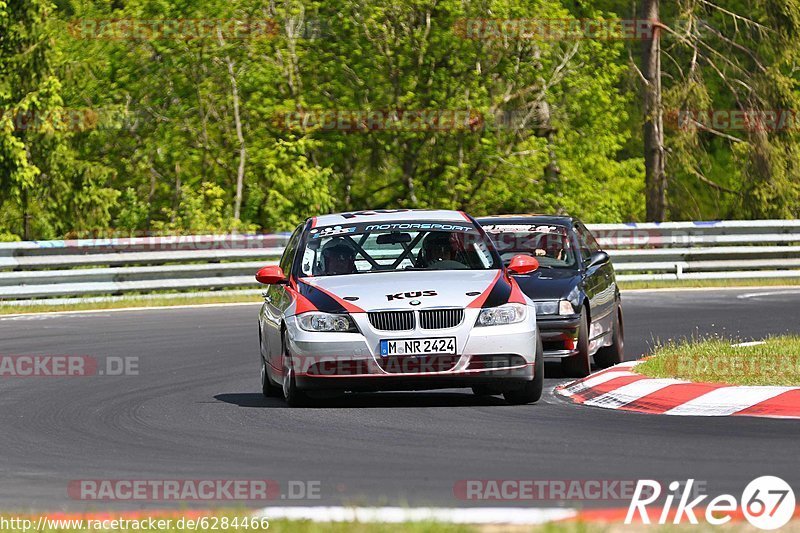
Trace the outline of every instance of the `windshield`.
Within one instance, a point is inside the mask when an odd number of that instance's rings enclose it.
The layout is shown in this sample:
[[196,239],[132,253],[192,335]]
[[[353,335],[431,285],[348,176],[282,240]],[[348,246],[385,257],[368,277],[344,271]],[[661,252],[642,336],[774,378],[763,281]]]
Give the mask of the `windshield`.
[[544,225],[535,224],[531,225],[517,224],[492,224],[482,226],[499,252],[504,263],[508,264],[514,255],[528,255],[534,257],[538,260],[541,267],[577,269],[577,263],[573,247],[566,226],[550,224]]
[[471,223],[412,222],[363,223],[311,229],[302,252],[301,276],[324,276],[412,270],[477,270],[498,269],[501,265],[498,257],[494,254],[488,241]]

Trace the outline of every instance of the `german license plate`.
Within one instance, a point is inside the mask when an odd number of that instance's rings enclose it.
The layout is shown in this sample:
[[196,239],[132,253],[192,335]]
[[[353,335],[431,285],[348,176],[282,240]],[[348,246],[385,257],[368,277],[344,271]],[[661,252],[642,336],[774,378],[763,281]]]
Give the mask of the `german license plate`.
[[393,339],[385,339],[380,341],[380,352],[382,357],[388,357],[402,355],[409,356],[432,355],[430,354],[443,355],[456,355],[456,337],[444,337],[442,338]]

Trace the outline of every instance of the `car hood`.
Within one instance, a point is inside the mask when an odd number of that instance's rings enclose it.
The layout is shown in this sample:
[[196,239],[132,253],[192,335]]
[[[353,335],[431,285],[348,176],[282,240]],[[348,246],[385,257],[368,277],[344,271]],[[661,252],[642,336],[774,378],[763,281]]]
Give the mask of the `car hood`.
[[[339,276],[307,277],[301,280],[366,311],[385,309],[421,309],[435,307],[466,307],[491,286],[498,274],[498,270],[483,270],[451,271],[421,271],[369,273]],[[420,302],[412,306],[411,301]]]
[[581,275],[579,271],[567,269],[546,268],[542,268],[529,275],[517,275],[513,276],[524,293],[533,300],[563,299],[576,286],[581,282]]

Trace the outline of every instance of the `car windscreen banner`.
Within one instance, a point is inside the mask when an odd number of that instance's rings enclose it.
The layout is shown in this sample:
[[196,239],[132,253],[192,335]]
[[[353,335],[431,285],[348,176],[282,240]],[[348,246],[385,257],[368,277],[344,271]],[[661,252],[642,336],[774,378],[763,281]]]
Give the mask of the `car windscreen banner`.
[[550,224],[489,224],[481,226],[494,243],[498,250],[502,252],[506,250],[534,250],[538,248],[546,249],[550,247],[558,246],[563,247],[568,245],[567,230],[565,226]]
[[441,221],[436,222],[432,221],[394,221],[390,222],[363,222],[351,224],[343,224],[318,228],[309,229],[310,238],[315,239],[327,237],[363,234],[378,232],[432,232],[477,233],[476,228],[470,224]]

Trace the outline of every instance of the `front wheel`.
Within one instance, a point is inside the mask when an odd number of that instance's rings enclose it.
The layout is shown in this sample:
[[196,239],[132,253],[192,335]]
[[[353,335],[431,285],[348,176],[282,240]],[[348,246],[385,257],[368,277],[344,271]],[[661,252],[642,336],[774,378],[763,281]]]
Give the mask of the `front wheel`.
[[578,354],[562,359],[561,364],[563,374],[567,377],[574,377],[579,378],[588,376],[591,371],[591,360],[589,354],[589,344],[588,339],[589,321],[588,323],[586,308],[582,306],[579,325],[577,346],[576,346]]
[[543,390],[544,369],[543,348],[541,338],[537,329],[537,340],[534,370],[534,379],[525,383],[523,387],[510,390],[503,393],[505,399],[509,404],[516,405],[535,403],[541,398]]

